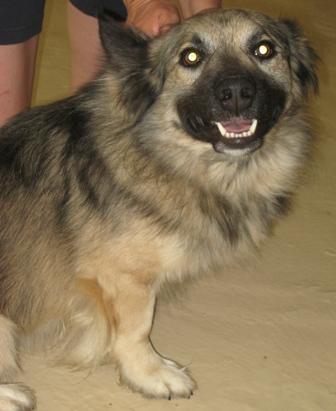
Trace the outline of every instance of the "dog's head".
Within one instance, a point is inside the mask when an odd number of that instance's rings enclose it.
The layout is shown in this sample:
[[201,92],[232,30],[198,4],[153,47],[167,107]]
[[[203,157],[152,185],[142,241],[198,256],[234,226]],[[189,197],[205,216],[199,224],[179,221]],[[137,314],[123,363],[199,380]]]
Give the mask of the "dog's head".
[[118,79],[122,103],[139,119],[151,108],[159,111],[163,129],[173,127],[195,142],[199,142],[218,153],[237,158],[252,153],[261,147],[270,132],[283,116],[291,116],[302,104],[309,89],[317,90],[318,84],[315,69],[317,56],[302,35],[298,26],[290,21],[281,20],[277,21],[259,13],[240,10],[206,12],[194,17],[177,26],[161,38],[151,40],[131,29],[126,29],[105,19],[100,21],[100,30],[110,69]]

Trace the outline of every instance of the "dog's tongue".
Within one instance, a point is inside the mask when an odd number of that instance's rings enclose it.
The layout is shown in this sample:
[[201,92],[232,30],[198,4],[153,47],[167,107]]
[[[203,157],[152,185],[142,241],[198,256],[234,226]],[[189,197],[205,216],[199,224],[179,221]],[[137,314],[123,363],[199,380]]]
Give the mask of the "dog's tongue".
[[222,124],[228,132],[237,133],[241,133],[249,131],[250,128],[252,124],[252,120],[238,118],[234,118],[229,121],[222,122]]

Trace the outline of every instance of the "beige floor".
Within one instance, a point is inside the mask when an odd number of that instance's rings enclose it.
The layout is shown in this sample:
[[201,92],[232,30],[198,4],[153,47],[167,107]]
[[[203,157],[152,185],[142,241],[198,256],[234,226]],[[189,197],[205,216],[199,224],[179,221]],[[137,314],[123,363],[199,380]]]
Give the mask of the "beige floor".
[[[199,411],[336,411],[336,160],[336,81],[336,1],[329,0],[226,0],[225,6],[255,8],[273,15],[295,18],[300,21],[322,57],[320,97],[313,109],[320,138],[315,163],[306,186],[298,193],[295,211],[278,228],[273,239],[264,247],[260,261],[252,267],[226,272],[219,278],[205,279],[191,290],[184,304],[160,306],[155,325],[153,339],[161,352],[190,367],[199,384],[199,389],[191,400],[149,401],[118,385],[112,367],[103,367],[91,374],[72,373],[60,368],[50,369],[39,357],[26,360],[26,372],[23,379],[37,390],[40,411],[170,410]],[[35,98],[36,103],[57,98],[66,94],[68,81],[68,52],[66,34],[64,0],[49,0]]]

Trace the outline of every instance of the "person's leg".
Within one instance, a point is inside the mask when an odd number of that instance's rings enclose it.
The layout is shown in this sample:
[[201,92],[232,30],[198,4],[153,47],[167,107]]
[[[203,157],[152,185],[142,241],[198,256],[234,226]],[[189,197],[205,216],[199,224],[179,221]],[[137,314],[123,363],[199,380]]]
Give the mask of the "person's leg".
[[85,13],[70,2],[68,4],[68,25],[71,53],[71,70],[70,91],[74,92],[89,81],[92,80],[98,71],[102,60],[102,48],[99,37],[97,18]]
[[31,101],[33,82],[36,55],[37,51],[38,36],[34,36],[28,40],[17,44],[3,45],[0,46],[0,126],[4,124],[7,120],[21,111],[29,107]]
[[38,35],[41,31],[44,8],[44,0],[12,0],[10,1],[0,1],[0,126],[4,124],[8,119],[29,106],[32,92],[34,70],[38,43]]

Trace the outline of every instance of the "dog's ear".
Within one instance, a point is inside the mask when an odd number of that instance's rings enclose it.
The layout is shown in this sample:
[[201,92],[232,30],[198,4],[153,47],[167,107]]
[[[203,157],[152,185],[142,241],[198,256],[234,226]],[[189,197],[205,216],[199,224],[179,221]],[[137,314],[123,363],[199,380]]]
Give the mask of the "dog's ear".
[[138,66],[146,63],[146,58],[148,43],[149,40],[146,35],[130,27],[125,26],[118,16],[110,13],[103,12],[98,18],[99,24],[99,32],[102,44],[107,57],[114,70],[118,71],[129,68],[129,66]]
[[101,40],[106,56],[108,68],[116,79],[121,92],[119,97],[122,103],[135,114],[142,114],[155,100],[159,92],[157,89],[155,79],[151,77],[151,73],[150,62],[148,56],[148,48],[151,41],[146,35],[121,23],[116,17],[110,14],[103,13],[99,17],[99,31]]
[[318,93],[319,87],[317,72],[317,65],[319,58],[317,54],[303,35],[302,30],[296,21],[285,19],[280,22],[283,29],[286,33],[289,40],[290,56],[293,69],[302,87],[304,93],[307,93],[311,87],[315,93]]

